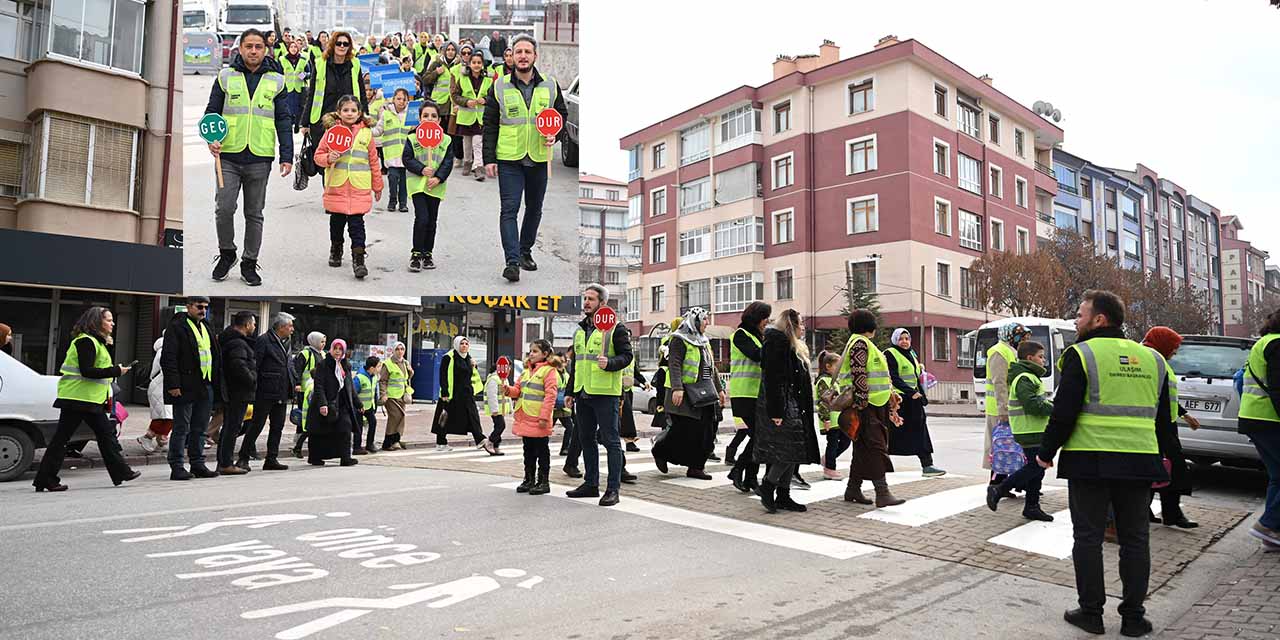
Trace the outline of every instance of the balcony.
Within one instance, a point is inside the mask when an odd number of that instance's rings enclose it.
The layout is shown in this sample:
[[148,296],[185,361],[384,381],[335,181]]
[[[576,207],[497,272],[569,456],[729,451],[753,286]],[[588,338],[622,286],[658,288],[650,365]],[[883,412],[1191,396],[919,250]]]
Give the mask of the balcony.
[[1035,164],[1035,169],[1040,172],[1046,175],[1051,177],[1055,177],[1052,167],[1041,163],[1037,161]]

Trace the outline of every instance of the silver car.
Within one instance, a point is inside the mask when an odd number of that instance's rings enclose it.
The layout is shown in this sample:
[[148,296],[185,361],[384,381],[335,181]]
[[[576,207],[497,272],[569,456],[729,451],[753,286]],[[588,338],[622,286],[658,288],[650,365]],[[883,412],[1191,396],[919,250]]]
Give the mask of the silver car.
[[1244,365],[1255,339],[1234,337],[1189,335],[1184,337],[1178,352],[1170,362],[1178,381],[1178,401],[1189,413],[1200,421],[1200,428],[1194,431],[1180,420],[1178,424],[1180,441],[1186,457],[1199,464],[1211,464],[1215,462],[1236,466],[1256,467],[1261,465],[1256,449],[1246,436],[1237,433],[1237,417],[1240,401],[1234,386],[1234,373]]

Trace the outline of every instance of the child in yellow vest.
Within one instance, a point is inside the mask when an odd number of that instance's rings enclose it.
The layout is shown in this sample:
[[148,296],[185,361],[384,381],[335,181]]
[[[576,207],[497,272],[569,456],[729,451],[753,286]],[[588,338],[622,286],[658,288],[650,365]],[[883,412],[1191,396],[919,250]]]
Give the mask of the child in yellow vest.
[[393,99],[380,114],[374,114],[382,121],[383,137],[383,146],[386,150],[385,159],[389,181],[389,197],[386,211],[408,212],[408,198],[406,188],[406,177],[403,156],[403,147],[407,142],[407,137],[412,134],[412,130],[406,127],[405,122],[408,112],[409,94],[406,89],[398,88],[393,95]]
[[[530,343],[523,373],[515,386],[501,385],[503,395],[516,399],[513,433],[523,439],[525,480],[517,488],[517,492],[535,495],[549,493],[549,438],[552,433],[553,418],[561,377],[559,371],[562,362],[553,354],[551,345],[547,340],[539,339]],[[542,389],[536,389],[530,386],[540,380]]]
[[838,425],[835,417],[822,399],[824,391],[833,390],[830,399],[834,400],[841,390],[836,380],[840,356],[834,352],[823,351],[819,356],[819,374],[814,387],[815,411],[821,432],[825,435],[827,443],[823,460],[823,468],[824,478],[837,481],[843,479],[837,468],[837,458],[853,444],[848,436]]
[[[407,175],[406,183],[414,208],[413,247],[410,259],[409,270],[415,272],[425,269],[434,269],[433,252],[440,205],[445,196],[445,183],[453,167],[453,157],[449,150],[452,139],[446,133],[437,148],[429,149],[420,146],[415,135],[410,135],[402,156]],[[430,100],[423,100],[419,115],[421,122],[441,122],[441,107]]]
[[341,153],[332,149],[323,136],[315,152],[315,164],[325,169],[323,205],[330,218],[331,251],[329,265],[340,268],[343,250],[343,230],[347,230],[351,238],[353,273],[358,280],[369,275],[365,262],[365,230],[364,217],[372,208],[374,200],[379,200],[384,186],[379,162],[370,162],[370,158],[376,158],[374,136],[377,131],[374,120],[362,113],[360,102],[353,96],[345,96],[337,103],[337,111],[324,115],[322,122],[327,131],[340,123],[348,127],[354,135],[350,150]]

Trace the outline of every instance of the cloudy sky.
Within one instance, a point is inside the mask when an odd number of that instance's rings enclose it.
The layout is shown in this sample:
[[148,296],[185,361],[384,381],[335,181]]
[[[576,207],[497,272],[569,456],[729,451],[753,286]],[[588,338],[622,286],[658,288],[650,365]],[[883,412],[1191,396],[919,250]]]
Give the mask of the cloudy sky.
[[1074,0],[1067,2],[988,0],[978,3],[926,0],[883,2],[815,0],[768,2],[753,0],[582,0],[581,69],[584,85],[582,170],[625,181],[627,157],[619,148],[618,138],[744,84],[758,86],[771,80],[771,63],[778,54],[813,54],[824,37],[838,43],[843,59],[868,51],[884,34],[917,39],[975,75],[991,74],[998,89],[1024,104],[1045,99],[1062,111],[1066,150],[1104,166],[1132,169],[1139,161],[1227,213],[1241,216],[1245,237],[1280,260],[1280,36],[1280,12],[1264,0]]

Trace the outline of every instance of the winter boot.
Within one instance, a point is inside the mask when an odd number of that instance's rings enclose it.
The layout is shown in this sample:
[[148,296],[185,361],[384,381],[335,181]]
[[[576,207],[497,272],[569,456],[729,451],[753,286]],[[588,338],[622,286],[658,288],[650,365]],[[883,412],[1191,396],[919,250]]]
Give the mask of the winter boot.
[[905,503],[905,499],[896,498],[890,491],[886,481],[883,479],[873,481],[875,488],[875,504],[877,508],[899,505]]
[[539,469],[537,473],[537,482],[529,491],[529,495],[542,495],[550,492],[549,481],[549,468],[544,466]]
[[338,242],[331,242],[331,249],[328,263],[330,267],[341,267],[343,254],[344,243],[340,241]]
[[775,493],[778,487],[766,479],[758,487],[757,492],[767,512],[771,514],[777,513],[777,507],[775,503]]
[[365,264],[366,251],[364,247],[353,247],[352,252],[352,263],[354,276],[358,279],[364,279],[368,274],[368,270]]
[[778,485],[775,503],[777,508],[785,511],[804,512],[808,510],[806,506],[795,502],[791,499],[790,494],[791,487],[786,483]]
[[516,493],[528,493],[535,483],[535,465],[530,463],[526,463],[524,469],[524,481],[516,487]]
[[744,494],[751,493],[751,489],[746,483],[743,476],[745,472],[746,464],[740,461],[738,461],[731,470],[728,475],[735,488]]
[[236,264],[236,252],[233,250],[220,250],[219,255],[212,273],[212,279],[216,281],[221,281],[225,280],[230,270]]
[[760,465],[753,462],[746,464],[743,476],[744,482],[750,490],[755,490],[759,488],[760,484],[757,479]]
[[863,479],[851,473],[849,477],[843,499],[847,502],[854,502],[859,504],[868,505],[873,504],[872,500],[867,498],[863,493],[861,488]]

